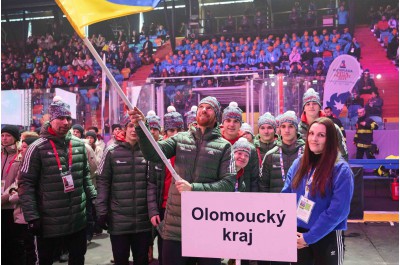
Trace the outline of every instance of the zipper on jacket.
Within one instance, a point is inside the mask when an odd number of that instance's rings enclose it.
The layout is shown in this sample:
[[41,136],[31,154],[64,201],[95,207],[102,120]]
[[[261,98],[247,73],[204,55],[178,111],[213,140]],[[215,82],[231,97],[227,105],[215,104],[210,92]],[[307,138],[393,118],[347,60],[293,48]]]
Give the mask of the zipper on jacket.
[[[202,135],[199,142],[197,141],[195,141],[199,143],[197,144],[196,145],[196,152],[195,161],[193,165],[192,172],[192,177],[194,173],[194,171],[196,168],[198,160],[199,152],[200,152],[200,148],[202,145],[203,140],[204,136],[204,134],[202,134]],[[198,176],[194,179],[192,179],[192,182],[195,182],[196,181]]]

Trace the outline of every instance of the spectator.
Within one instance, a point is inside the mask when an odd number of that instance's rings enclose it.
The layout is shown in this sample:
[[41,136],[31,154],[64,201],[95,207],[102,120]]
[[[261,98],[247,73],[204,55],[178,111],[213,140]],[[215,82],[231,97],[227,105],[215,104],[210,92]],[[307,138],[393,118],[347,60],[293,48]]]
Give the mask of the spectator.
[[[86,220],[85,209],[81,206],[86,204],[86,199],[93,200],[96,196],[96,191],[90,180],[90,172],[83,142],[71,136],[71,113],[68,105],[60,100],[54,100],[49,107],[50,122],[44,124],[40,133],[41,139],[37,141],[29,148],[21,170],[21,185],[19,189],[20,201],[29,230],[32,234],[37,235],[37,242],[39,258],[43,264],[53,264],[53,251],[63,240],[69,252],[69,263],[74,264],[84,264],[84,256],[86,252]],[[68,149],[68,145],[70,150],[74,150],[74,161],[72,161],[72,155]],[[57,165],[52,167],[41,168],[45,165]],[[52,152],[53,158],[47,154]],[[58,207],[53,207],[55,202]],[[60,153],[62,159],[58,158]]]
[[[21,150],[20,154],[11,166],[10,173],[13,172],[12,174],[16,176],[15,182],[10,186],[9,193],[9,201],[14,207],[14,220],[15,226],[19,228],[14,232],[13,237],[17,240],[18,244],[16,245],[15,254],[18,254],[12,257],[12,260],[7,261],[10,264],[35,264],[38,262],[36,253],[35,252],[34,236],[28,232],[28,226],[25,220],[19,201],[18,189],[20,184],[20,173],[22,163],[29,145],[38,139],[38,134],[34,132],[25,132],[24,135],[25,135],[24,140],[21,134]],[[7,243],[10,244],[10,238]],[[11,229],[11,227],[7,227],[7,229]]]
[[346,135],[345,130],[343,126],[341,121],[337,118],[334,115],[331,107],[327,106],[324,110],[325,116],[333,121],[340,129],[344,138],[343,139],[345,142],[346,140]]
[[249,32],[250,28],[250,22],[247,16],[245,15],[243,15],[241,19],[240,26],[241,33],[242,32]]
[[383,36],[380,35],[383,33],[388,33],[389,29],[389,25],[387,19],[386,21],[386,16],[382,16],[381,20],[376,24],[375,32],[374,32],[376,36],[378,39],[378,41],[383,42]]
[[99,225],[110,233],[110,238],[114,260],[116,264],[128,264],[131,249],[135,263],[142,264],[148,264],[148,251],[149,241],[151,237],[151,225],[149,221],[147,206],[147,194],[146,190],[147,182],[147,173],[148,163],[144,158],[137,142],[138,138],[133,123],[129,122],[125,126],[125,132],[114,144],[107,148],[99,167],[97,181],[99,195],[96,204]]
[[228,15],[228,17],[225,22],[225,25],[223,31],[224,32],[232,33],[234,31],[235,23],[234,19],[233,19],[232,15]]
[[210,10],[207,10],[205,15],[204,24],[204,29],[206,34],[212,34],[213,32],[213,28],[214,20]]
[[358,94],[360,95],[367,94],[371,94],[372,92],[377,90],[374,80],[370,77],[370,73],[369,69],[365,69],[361,78],[359,79],[358,84]]
[[293,7],[289,15],[289,24],[293,27],[297,27],[300,19],[300,15],[295,7]]
[[[169,159],[176,154],[175,167],[178,175],[184,179],[178,181],[172,180],[166,207],[165,218],[159,227],[161,235],[164,241],[162,253],[163,257],[163,265],[176,264],[185,264],[189,258],[181,255],[181,235],[180,230],[181,226],[180,217],[180,193],[184,191],[234,191],[236,173],[234,169],[229,166],[233,163],[230,144],[220,137],[219,128],[217,121],[220,111],[220,103],[213,97],[206,97],[200,101],[197,113],[197,120],[198,124],[197,128],[191,127],[189,132],[182,132],[173,137],[157,143]],[[162,162],[151,146],[140,127],[136,127],[139,138],[139,142],[141,149],[144,153],[144,157],[154,162]],[[137,121],[145,119],[143,115],[136,107],[135,110],[127,112],[131,115],[132,122],[137,126]],[[197,262],[203,263],[216,264],[221,260],[218,258],[196,258]],[[213,151],[214,155],[206,154],[212,145],[218,152]],[[192,174],[188,174],[184,172],[186,167],[193,167]],[[185,150],[189,148],[192,152],[188,153],[182,150],[183,143]],[[201,139],[201,148],[194,144]],[[199,161],[188,154],[197,154]],[[194,183],[189,183],[188,180],[194,180]],[[208,170],[204,171],[206,163]]]
[[1,240],[4,247],[3,252],[4,250],[1,260],[3,264],[12,264],[15,259],[21,253],[17,253],[18,247],[17,235],[18,231],[18,225],[15,225],[13,215],[14,209],[13,205],[9,202],[10,192],[17,175],[15,170],[10,171],[14,162],[20,158],[18,158],[19,152],[18,147],[20,139],[20,135],[18,127],[14,125],[6,125],[1,130],[1,161],[2,165],[1,178],[1,225],[2,231]]
[[[285,184],[282,193],[296,193],[298,204],[297,211],[303,213],[304,217],[297,217],[297,262],[301,264],[343,264],[344,252],[342,233],[347,227],[347,217],[350,211],[350,203],[352,198],[354,186],[353,181],[353,174],[348,163],[341,158],[338,151],[339,146],[335,127],[333,122],[326,118],[319,118],[310,125],[303,157],[295,160],[288,172]],[[322,248],[327,250],[323,252],[318,250]]]
[[349,12],[346,10],[345,9],[344,5],[341,5],[339,8],[339,9],[336,16],[337,17],[337,21],[338,29],[341,33],[342,32],[344,28],[348,26],[349,16]]
[[354,137],[354,143],[357,148],[356,159],[363,159],[364,153],[365,153],[368,159],[375,159],[374,154],[369,150],[372,146],[373,138],[373,130],[379,129],[376,122],[370,118],[366,116],[366,112],[364,108],[360,108],[362,109],[358,109],[358,119],[356,125],[356,133]]
[[254,24],[255,32],[258,34],[262,33],[261,32],[261,28],[262,30],[263,26],[266,22],[262,15],[260,11],[257,11],[255,16],[254,17],[253,26]]
[[368,117],[375,116],[382,117],[382,111],[383,101],[381,97],[379,96],[379,92],[377,91],[372,91],[371,94],[372,97],[369,99],[365,106],[366,116]]
[[145,55],[147,55],[151,57],[153,53],[153,43],[150,41],[149,36],[146,36],[145,41],[143,44],[143,51]]
[[112,135],[110,140],[107,142],[106,147],[108,147],[113,144],[115,143],[117,135],[122,131],[121,125],[119,124],[112,124],[111,127],[112,130],[111,131]]
[[396,59],[397,55],[398,56],[399,40],[398,31],[397,29],[393,29],[389,36],[388,41],[387,53],[387,57],[392,60]]
[[361,56],[361,50],[360,45],[355,37],[353,37],[352,42],[348,43],[345,47],[344,49],[344,53],[346,53],[354,57],[359,61]]

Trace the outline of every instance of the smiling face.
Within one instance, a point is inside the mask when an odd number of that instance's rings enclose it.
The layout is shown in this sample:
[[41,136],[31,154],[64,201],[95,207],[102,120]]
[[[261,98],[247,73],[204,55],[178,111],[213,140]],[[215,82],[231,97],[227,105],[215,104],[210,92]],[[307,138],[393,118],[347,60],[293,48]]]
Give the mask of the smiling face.
[[313,123],[309,130],[307,141],[308,139],[308,144],[311,151],[315,154],[320,154],[324,151],[326,140],[326,126],[322,124],[318,123]]
[[235,165],[238,171],[239,170],[243,168],[248,164],[249,158],[249,154],[247,152],[241,151],[237,151],[234,153]]
[[197,123],[199,127],[213,127],[215,124],[216,120],[216,116],[214,110],[211,105],[210,105],[206,103],[203,103],[198,106],[198,108],[196,118]]
[[236,119],[229,118],[225,120],[224,119],[223,124],[225,137],[228,139],[234,139],[238,137],[239,132],[241,125],[240,121]]
[[311,101],[309,102],[307,102],[304,107],[304,110],[307,116],[309,116],[315,118],[319,117],[320,105],[318,103]]

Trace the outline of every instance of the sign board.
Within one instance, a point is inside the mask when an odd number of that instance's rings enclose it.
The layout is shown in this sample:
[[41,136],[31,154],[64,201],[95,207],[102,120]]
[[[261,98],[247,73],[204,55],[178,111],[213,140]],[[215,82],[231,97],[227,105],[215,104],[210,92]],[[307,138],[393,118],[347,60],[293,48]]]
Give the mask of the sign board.
[[61,97],[63,102],[67,103],[70,107],[71,115],[72,119],[76,119],[76,94],[74,93],[69,92],[59,88],[56,88],[55,91],[55,95]]
[[1,92],[1,124],[17,125],[30,126],[29,119],[26,119],[26,108],[24,96],[24,90],[6,90]]
[[297,262],[296,209],[296,194],[221,192],[183,192],[182,197],[182,255],[192,257],[226,258],[235,259],[280,261]]

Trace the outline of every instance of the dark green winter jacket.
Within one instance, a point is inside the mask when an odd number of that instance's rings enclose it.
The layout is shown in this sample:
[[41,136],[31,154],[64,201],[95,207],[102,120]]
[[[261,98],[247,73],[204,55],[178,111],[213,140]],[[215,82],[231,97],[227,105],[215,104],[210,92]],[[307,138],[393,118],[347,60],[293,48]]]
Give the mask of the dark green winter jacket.
[[96,208],[98,216],[107,215],[107,219],[109,227],[108,232],[112,235],[130,234],[151,231],[151,225],[148,214],[147,201],[147,179],[148,163],[144,158],[138,144],[136,144],[132,147],[129,143],[125,142],[115,141],[115,143],[106,148],[99,166],[98,171],[97,182],[98,196],[96,200]]
[[257,134],[254,139],[254,146],[255,146],[259,161],[259,165],[260,167],[260,163],[267,152],[272,149],[275,145],[275,140],[272,142],[267,144],[260,141],[260,136],[261,135]]
[[[168,159],[176,155],[175,166],[175,170],[179,176],[191,183],[193,191],[234,191],[234,187],[236,179],[235,165],[231,149],[230,143],[221,137],[218,126],[211,128],[207,128],[203,136],[201,130],[193,127],[187,132],[181,132],[163,141],[159,141],[158,144]],[[175,180],[173,179],[170,187],[164,220],[160,225],[158,229],[163,239],[168,240],[181,241],[181,197],[179,192],[175,186]],[[140,127],[136,127],[136,131],[139,137],[139,141],[141,149],[146,159],[155,162],[161,162],[160,158]]]
[[[21,170],[21,184],[19,191],[20,201],[26,222],[31,220],[40,219],[43,236],[48,238],[62,236],[72,234],[86,228],[86,197],[93,200],[96,196],[96,191],[90,179],[90,171],[84,142],[69,133],[63,138],[59,138],[49,132],[50,123],[46,123],[42,128],[39,139],[30,145],[26,153],[24,161]],[[67,172],[69,160],[69,143],[72,142],[72,166],[71,171],[75,189],[71,192],[65,193],[63,183],[52,146],[49,140],[53,141],[60,159],[63,172]]]
[[283,177],[281,168],[280,159],[280,150],[282,150],[282,159],[284,170],[284,174],[286,175],[290,167],[295,159],[304,152],[304,147],[305,143],[300,137],[295,143],[289,146],[289,145],[284,144],[281,140],[277,140],[275,147],[268,152],[263,159],[261,171],[260,182],[260,192],[271,192],[280,193],[284,185],[286,176]]

